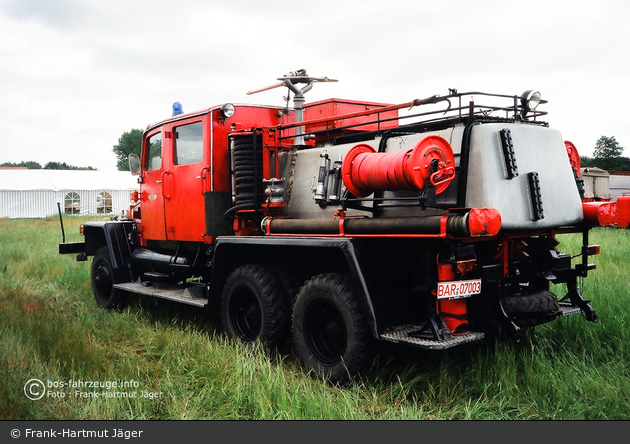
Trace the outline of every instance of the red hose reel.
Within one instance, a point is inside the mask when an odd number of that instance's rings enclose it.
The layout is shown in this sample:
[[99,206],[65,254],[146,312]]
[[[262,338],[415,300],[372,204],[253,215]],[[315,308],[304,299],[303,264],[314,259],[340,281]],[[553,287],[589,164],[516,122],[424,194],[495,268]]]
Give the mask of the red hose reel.
[[366,144],[358,144],[349,150],[342,163],[342,177],[344,185],[355,196],[361,198],[366,197],[376,191],[419,190],[423,189],[428,180],[435,188],[436,194],[442,193],[449,185],[455,176],[454,157],[451,147],[445,139],[436,135],[424,137],[414,148],[394,153],[379,153],[372,147]]
[[579,154],[576,147],[572,142],[568,141],[564,141],[565,146],[570,163],[572,168],[579,177],[580,171],[581,166]]

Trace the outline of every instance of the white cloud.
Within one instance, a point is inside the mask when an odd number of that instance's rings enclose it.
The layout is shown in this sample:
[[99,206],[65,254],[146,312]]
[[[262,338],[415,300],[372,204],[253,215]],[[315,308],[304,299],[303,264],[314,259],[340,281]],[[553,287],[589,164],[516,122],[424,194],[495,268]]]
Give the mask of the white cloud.
[[271,84],[281,75],[303,67],[311,74],[338,79],[338,83],[320,84],[307,94],[307,101],[336,97],[396,103],[448,92],[448,88],[515,94],[531,88],[539,89],[548,100],[549,122],[588,156],[600,135],[615,136],[621,145],[630,148],[630,131],[623,118],[623,106],[630,98],[624,84],[630,72],[630,25],[626,24],[630,5],[622,1],[534,1],[526,2],[445,0],[440,2],[411,0],[369,1],[321,1],[290,3],[239,0],[228,2],[193,0],[169,1],[0,0],[0,117],[4,131],[0,144],[0,162],[56,161],[102,169],[115,169],[115,158],[111,150],[122,133],[170,116],[172,103],[179,100],[187,112],[228,101],[282,104],[282,88],[247,97],[247,91]]

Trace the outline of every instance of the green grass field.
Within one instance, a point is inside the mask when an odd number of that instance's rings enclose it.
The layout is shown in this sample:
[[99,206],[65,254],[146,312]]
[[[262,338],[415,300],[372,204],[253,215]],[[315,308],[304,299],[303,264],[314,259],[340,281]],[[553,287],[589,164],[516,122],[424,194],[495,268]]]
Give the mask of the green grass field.
[[[372,368],[363,377],[346,387],[331,386],[307,375],[291,353],[271,356],[262,349],[244,347],[226,341],[218,315],[162,300],[136,297],[122,313],[99,309],[91,294],[88,264],[58,254],[61,231],[58,218],[30,220],[0,220],[0,420],[142,420],[146,419],[341,420],[449,419],[470,420],[630,420],[630,295],[628,277],[630,266],[630,230],[599,228],[592,231],[590,242],[602,245],[602,253],[591,260],[598,266],[581,284],[582,292],[596,310],[600,321],[594,325],[576,314],[526,331],[521,345],[503,338],[468,347],[434,352],[383,343]],[[47,386],[45,397],[31,401],[25,392],[26,382],[35,378]],[[79,241],[78,226],[87,218],[65,218],[66,241]],[[560,251],[576,253],[581,239],[573,235],[561,235]],[[43,392],[28,385],[30,397]]]

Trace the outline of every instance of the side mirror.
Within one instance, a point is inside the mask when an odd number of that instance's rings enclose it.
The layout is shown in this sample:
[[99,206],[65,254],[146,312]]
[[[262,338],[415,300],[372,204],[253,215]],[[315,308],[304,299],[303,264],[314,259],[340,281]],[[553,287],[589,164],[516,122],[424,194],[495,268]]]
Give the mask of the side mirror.
[[139,175],[140,171],[140,160],[138,155],[132,153],[128,156],[130,171],[132,175]]

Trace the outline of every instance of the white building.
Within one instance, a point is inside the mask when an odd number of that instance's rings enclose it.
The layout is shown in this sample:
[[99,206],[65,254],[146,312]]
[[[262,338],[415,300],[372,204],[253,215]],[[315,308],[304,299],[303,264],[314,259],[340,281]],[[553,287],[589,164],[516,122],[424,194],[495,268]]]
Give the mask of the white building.
[[610,184],[610,193],[611,199],[616,201],[619,196],[624,195],[630,195],[630,175],[620,174],[611,174],[609,179],[610,179],[609,186]]
[[84,215],[105,214],[120,215],[129,207],[131,191],[139,189],[137,176],[132,176],[129,172],[119,171],[71,170],[0,169],[0,218],[42,218],[58,214],[58,203],[63,214]]

